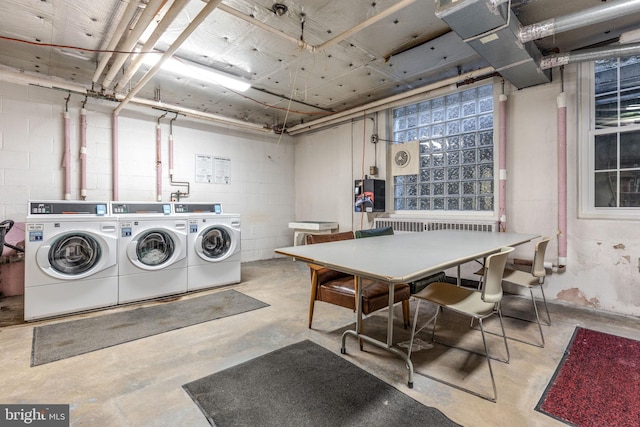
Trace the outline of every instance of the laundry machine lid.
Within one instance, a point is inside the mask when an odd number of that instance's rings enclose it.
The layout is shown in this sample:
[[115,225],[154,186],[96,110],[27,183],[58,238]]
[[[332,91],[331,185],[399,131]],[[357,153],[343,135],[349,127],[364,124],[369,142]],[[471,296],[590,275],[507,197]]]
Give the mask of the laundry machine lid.
[[195,249],[199,256],[208,261],[222,261],[235,253],[235,249],[237,245],[237,240],[235,234],[232,230],[225,226],[221,225],[212,225],[201,232],[196,241],[196,247]]
[[135,248],[136,259],[145,265],[151,267],[160,266],[171,260],[176,250],[176,244],[173,237],[167,231],[160,229],[154,229],[142,233],[138,239]]

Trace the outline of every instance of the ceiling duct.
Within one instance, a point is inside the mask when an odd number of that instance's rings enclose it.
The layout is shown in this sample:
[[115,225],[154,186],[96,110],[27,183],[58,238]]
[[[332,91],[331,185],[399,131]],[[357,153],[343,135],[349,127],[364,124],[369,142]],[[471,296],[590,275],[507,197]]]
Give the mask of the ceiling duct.
[[511,1],[501,0],[437,0],[436,9],[436,15],[442,20],[509,82],[519,89],[551,82],[550,70],[542,70],[539,66],[541,54],[537,47],[532,43],[523,44],[519,40],[518,35],[521,25],[510,8]]

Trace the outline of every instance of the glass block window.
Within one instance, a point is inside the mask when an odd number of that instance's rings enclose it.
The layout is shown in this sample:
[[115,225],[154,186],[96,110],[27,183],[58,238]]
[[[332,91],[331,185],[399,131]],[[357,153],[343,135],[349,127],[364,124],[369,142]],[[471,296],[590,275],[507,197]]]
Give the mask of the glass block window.
[[594,65],[594,114],[590,140],[592,145],[593,202],[595,208],[640,208],[640,56],[626,58],[619,58],[596,61]]
[[494,126],[493,85],[489,84],[463,90],[459,92],[392,109],[393,144],[419,140],[420,152],[419,174],[393,176],[395,210],[470,211],[492,211],[494,207],[494,153],[493,134]]

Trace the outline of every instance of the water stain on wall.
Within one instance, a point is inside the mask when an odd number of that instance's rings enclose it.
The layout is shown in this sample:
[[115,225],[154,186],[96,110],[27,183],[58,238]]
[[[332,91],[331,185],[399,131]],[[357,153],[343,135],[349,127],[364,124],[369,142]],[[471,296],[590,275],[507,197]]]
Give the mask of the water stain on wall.
[[577,288],[572,288],[561,291],[555,296],[559,300],[564,301],[580,306],[586,306],[596,308],[600,308],[600,304],[598,298],[587,299],[585,295]]

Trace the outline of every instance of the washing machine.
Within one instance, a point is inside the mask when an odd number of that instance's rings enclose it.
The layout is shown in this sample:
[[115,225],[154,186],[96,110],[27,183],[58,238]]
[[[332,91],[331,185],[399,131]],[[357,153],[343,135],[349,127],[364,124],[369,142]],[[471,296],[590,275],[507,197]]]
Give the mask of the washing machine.
[[129,203],[111,202],[111,211],[118,221],[118,259],[119,269],[118,300],[119,304],[187,292],[187,219],[173,215],[171,203],[153,202],[133,202]]
[[188,218],[188,248],[187,255],[188,263],[187,286],[189,291],[237,283],[241,281],[241,244],[240,215],[223,213],[221,203],[174,203],[174,210],[177,215],[186,214]]
[[30,201],[25,224],[25,274],[24,317],[27,321],[108,306],[116,305],[118,298],[118,268],[117,261],[118,225],[116,219],[109,215],[109,202],[63,201]]

